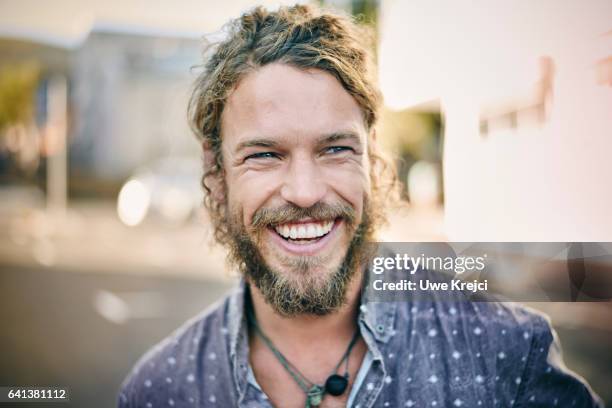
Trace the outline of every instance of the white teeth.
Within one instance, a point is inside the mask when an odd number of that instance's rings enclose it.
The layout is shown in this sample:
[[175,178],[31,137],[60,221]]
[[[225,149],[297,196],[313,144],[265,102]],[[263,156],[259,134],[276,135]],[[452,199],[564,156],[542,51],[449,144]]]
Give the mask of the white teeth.
[[314,223],[294,224],[292,225],[288,224],[280,225],[275,227],[276,232],[285,238],[296,239],[311,239],[318,238],[328,233],[332,229],[333,221],[326,221],[321,223]]

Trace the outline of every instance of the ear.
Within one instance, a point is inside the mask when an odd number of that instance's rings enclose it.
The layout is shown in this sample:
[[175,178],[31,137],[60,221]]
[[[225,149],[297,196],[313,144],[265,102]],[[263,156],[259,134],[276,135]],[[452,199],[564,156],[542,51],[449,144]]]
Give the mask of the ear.
[[376,127],[373,126],[368,132],[367,141],[367,148],[368,154],[370,154],[375,151],[376,151],[377,139],[377,134]]
[[375,125],[374,127],[373,125],[370,131],[370,137],[371,141],[375,143],[377,140],[377,133]]
[[[223,169],[222,170],[213,175],[207,176],[205,180],[206,185],[210,190],[210,195],[217,203],[225,203],[225,194]],[[203,156],[204,172],[205,174],[215,168],[216,164],[216,155],[209,141],[207,140],[202,142]]]
[[373,126],[372,127],[368,132],[367,142],[368,152],[372,151],[376,148],[377,140],[377,133],[376,128],[377,127]]

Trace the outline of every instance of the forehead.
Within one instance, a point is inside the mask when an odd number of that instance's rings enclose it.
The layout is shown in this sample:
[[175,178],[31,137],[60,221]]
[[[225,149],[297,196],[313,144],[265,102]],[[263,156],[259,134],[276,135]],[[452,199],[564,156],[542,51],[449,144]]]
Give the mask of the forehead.
[[224,143],[235,144],[252,137],[285,138],[299,139],[312,138],[338,131],[351,131],[365,137],[366,132],[363,116],[359,105],[334,76],[324,71],[316,69],[305,70],[279,63],[273,63],[260,68],[246,75],[229,96],[222,117],[222,135]]

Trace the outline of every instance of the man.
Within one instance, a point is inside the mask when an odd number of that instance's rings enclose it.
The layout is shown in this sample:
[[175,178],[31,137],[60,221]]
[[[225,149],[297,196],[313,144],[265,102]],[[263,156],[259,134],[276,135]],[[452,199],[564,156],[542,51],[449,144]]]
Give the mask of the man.
[[491,303],[450,305],[424,301],[372,303],[361,297],[360,285],[366,266],[365,245],[383,219],[382,207],[397,185],[388,165],[376,152],[374,127],[380,100],[372,75],[371,63],[358,27],[348,19],[307,6],[296,6],[269,12],[259,7],[231,23],[227,39],[215,48],[196,84],[190,107],[192,123],[204,146],[206,201],[217,240],[228,248],[231,260],[244,278],[238,288],[218,305],[192,320],[142,358],[124,384],[119,397],[119,407],[292,407],[315,406],[329,407],[566,406],[596,406],[596,402],[586,383],[562,367],[557,347],[546,318],[520,308]]

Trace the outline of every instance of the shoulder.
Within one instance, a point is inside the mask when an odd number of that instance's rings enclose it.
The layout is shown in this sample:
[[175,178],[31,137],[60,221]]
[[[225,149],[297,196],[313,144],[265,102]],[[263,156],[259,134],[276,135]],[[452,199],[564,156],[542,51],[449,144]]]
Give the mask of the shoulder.
[[533,309],[517,303],[493,302],[465,302],[449,302],[445,308],[442,302],[439,313],[443,316],[442,323],[450,328],[451,332],[458,333],[455,337],[459,343],[464,342],[469,345],[477,346],[484,352],[489,354],[489,358],[497,360],[496,365],[503,361],[514,362],[508,367],[515,367],[517,374],[522,371],[531,354],[542,349],[547,350],[553,341],[554,333],[548,316]]
[[492,338],[498,340],[506,339],[515,345],[518,340],[523,340],[523,344],[530,345],[534,337],[541,339],[552,339],[552,332],[549,318],[543,313],[517,303],[511,303],[491,301],[487,302],[461,301],[448,301],[433,299],[409,302],[399,302],[398,312],[400,321],[411,322],[412,325],[438,325],[457,335],[462,332],[468,337]]
[[467,316],[477,322],[481,323],[484,330],[488,331],[493,337],[503,337],[507,336],[511,342],[515,343],[520,340],[524,341],[526,345],[531,346],[535,341],[548,342],[552,341],[552,331],[549,317],[543,313],[518,303],[488,302],[472,302],[464,309]]
[[567,368],[563,362],[560,343],[548,317],[543,313],[517,303],[485,302],[432,302],[415,306],[408,304],[402,311],[418,331],[431,334],[443,333],[427,343],[441,350],[452,349],[454,355],[468,357],[471,362],[469,366],[479,367],[477,372],[471,373],[501,401],[505,401],[509,406],[538,403],[546,407],[573,401],[575,406],[598,407],[599,399],[584,379]]
[[521,377],[516,377],[515,382],[518,386],[515,398],[518,404],[556,405],[567,404],[572,406],[591,407],[603,407],[603,402],[591,388],[585,379],[568,368],[563,361],[562,348],[556,331],[552,328],[550,320],[545,314],[526,307],[515,304],[505,305],[505,308],[513,318],[518,329],[514,331],[514,337],[518,342],[523,341],[529,343],[524,356],[515,355],[512,357],[521,359],[523,372]]
[[211,365],[218,365],[217,356],[227,356],[227,311],[230,295],[186,322],[167,337],[147,351],[136,363],[121,385],[119,396],[119,407],[138,407],[157,406],[161,404],[173,406],[178,402],[177,398],[182,398],[194,403],[198,398],[198,391],[195,385],[204,374],[205,365],[201,362],[209,360]]

